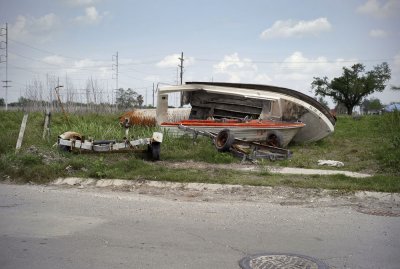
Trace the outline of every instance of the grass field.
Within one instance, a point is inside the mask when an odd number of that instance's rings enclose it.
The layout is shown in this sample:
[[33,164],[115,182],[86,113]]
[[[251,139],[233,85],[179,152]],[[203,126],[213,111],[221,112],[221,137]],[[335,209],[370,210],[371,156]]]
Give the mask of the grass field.
[[[44,117],[43,113],[30,113],[22,149],[15,155],[15,146],[23,116],[22,112],[0,112],[0,179],[16,182],[25,182],[46,183],[56,178],[70,176],[100,178],[119,178],[135,180],[152,180],[186,182],[221,183],[272,186],[282,185],[296,187],[339,189],[352,191],[361,190],[400,192],[400,113],[393,113],[377,116],[366,116],[356,120],[348,116],[339,117],[335,131],[333,135],[321,141],[305,145],[290,145],[293,155],[292,159],[270,163],[264,161],[261,165],[268,165],[316,168],[318,159],[329,159],[345,162],[345,170],[374,174],[369,179],[356,179],[338,175],[332,176],[310,176],[276,175],[267,172],[240,172],[222,169],[176,169],[158,165],[145,160],[145,155],[129,153],[107,154],[74,154],[60,151],[54,145],[59,134],[71,130],[96,139],[109,139],[122,138],[125,134],[124,129],[119,126],[118,115],[99,115],[95,114],[69,115],[69,122],[60,114],[52,115],[50,139],[42,140]],[[239,161],[228,153],[220,153],[215,150],[210,140],[206,138],[199,138],[195,141],[188,137],[176,138],[165,136],[162,144],[161,157],[164,161],[178,162],[190,160],[212,163],[230,163]],[[130,133],[133,139],[138,138],[150,137],[157,127],[135,127]]]

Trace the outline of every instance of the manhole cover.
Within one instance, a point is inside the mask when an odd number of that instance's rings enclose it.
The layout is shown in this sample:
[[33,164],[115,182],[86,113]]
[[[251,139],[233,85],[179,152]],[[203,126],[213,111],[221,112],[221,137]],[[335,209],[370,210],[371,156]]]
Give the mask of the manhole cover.
[[291,269],[328,269],[329,267],[325,263],[314,258],[302,255],[293,254],[277,253],[266,253],[262,254],[253,255],[246,257],[239,261],[239,264],[242,269],[276,269],[280,268]]

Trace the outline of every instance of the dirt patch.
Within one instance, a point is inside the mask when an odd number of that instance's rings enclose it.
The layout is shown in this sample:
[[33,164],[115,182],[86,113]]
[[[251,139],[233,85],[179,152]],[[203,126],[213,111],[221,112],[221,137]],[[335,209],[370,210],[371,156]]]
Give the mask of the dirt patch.
[[241,171],[250,171],[257,172],[262,171],[262,170],[261,166],[250,164],[231,163],[227,164],[217,164],[201,162],[190,161],[180,162],[172,162],[160,161],[155,164],[171,168],[175,168],[188,169],[186,168],[195,169],[199,169],[203,170],[208,169],[227,169]]
[[59,162],[63,161],[63,158],[58,154],[54,152],[50,151],[46,151],[37,147],[33,145],[28,148],[27,148],[25,152],[30,154],[38,156],[42,159],[43,163],[47,165],[55,162]]
[[208,170],[213,169],[226,169],[247,172],[267,172],[280,174],[305,175],[327,175],[342,174],[350,177],[361,178],[370,177],[371,175],[367,174],[348,171],[339,170],[313,169],[286,167],[268,166],[264,166],[253,164],[232,163],[228,164],[216,164],[200,162],[189,161],[183,162],[168,162],[162,161],[155,164],[171,168],[175,168],[188,169],[186,168]]

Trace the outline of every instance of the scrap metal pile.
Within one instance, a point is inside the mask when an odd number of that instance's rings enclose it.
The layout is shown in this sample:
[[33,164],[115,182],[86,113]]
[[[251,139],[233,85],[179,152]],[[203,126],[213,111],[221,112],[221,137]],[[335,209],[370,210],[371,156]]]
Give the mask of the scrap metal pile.
[[[117,152],[144,151],[148,151],[151,156],[153,160],[160,160],[160,148],[163,138],[163,134],[158,132],[154,132],[151,138],[145,138],[133,140],[130,140],[126,138],[119,142],[115,140],[101,140],[85,139],[85,137],[75,132],[65,132],[58,137],[57,143],[60,148],[67,151],[82,152]],[[138,147],[146,144],[148,148],[144,150]]]

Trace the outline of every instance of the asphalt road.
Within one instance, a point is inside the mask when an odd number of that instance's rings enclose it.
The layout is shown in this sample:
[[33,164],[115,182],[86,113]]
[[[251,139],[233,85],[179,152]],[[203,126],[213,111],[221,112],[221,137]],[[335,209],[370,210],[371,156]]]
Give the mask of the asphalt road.
[[335,268],[400,268],[400,217],[377,216],[360,213],[347,206],[327,206],[281,205],[267,202],[226,200],[208,201],[187,201],[100,188],[68,188],[56,186],[24,186],[0,184],[0,268],[36,269],[58,268],[239,268],[238,261],[246,255],[267,252],[295,253],[310,256],[321,260]]

